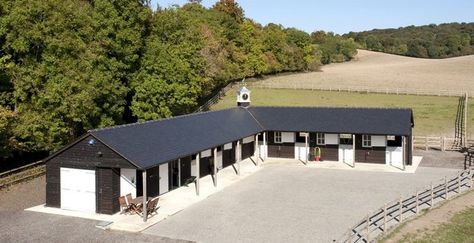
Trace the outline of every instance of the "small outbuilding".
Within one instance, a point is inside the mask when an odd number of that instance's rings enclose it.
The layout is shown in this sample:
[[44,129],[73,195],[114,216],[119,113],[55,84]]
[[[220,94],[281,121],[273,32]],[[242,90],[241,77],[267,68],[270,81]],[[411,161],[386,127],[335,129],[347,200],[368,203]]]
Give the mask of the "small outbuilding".
[[412,109],[351,108],[291,107],[250,107],[249,90],[239,93],[239,106],[234,108],[186,115],[172,118],[100,129],[89,131],[74,142],[55,153],[46,160],[46,206],[93,213],[113,214],[119,211],[118,197],[131,193],[133,197],[145,195],[149,197],[158,196],[192,181],[196,183],[196,193],[199,194],[199,178],[210,175],[216,178],[219,170],[253,156],[263,159],[270,158],[287,158],[306,161],[311,160],[317,155],[322,160],[344,163],[354,167],[358,163],[378,163],[401,168],[412,163],[412,128],[414,124]]

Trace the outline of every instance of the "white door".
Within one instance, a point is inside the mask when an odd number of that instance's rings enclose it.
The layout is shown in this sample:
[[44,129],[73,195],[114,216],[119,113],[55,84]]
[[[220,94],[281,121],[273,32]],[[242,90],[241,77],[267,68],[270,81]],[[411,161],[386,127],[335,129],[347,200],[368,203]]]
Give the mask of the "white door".
[[395,166],[401,168],[403,165],[403,154],[402,147],[386,147],[386,163],[389,165]]
[[169,188],[168,169],[168,163],[167,163],[159,166],[159,177],[160,175],[159,182],[159,194],[162,194],[168,192]]
[[354,161],[354,153],[353,146],[351,145],[345,145],[341,144],[340,143],[338,152],[339,160],[340,161],[347,164],[353,165]]
[[60,168],[61,206],[62,209],[85,212],[96,213],[96,181],[95,170],[89,170],[66,168]]

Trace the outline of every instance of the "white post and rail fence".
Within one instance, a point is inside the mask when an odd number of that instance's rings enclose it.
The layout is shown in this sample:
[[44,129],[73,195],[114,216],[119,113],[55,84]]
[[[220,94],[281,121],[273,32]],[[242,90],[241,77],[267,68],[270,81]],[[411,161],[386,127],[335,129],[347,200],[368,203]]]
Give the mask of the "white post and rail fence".
[[304,82],[300,83],[296,82],[285,82],[263,81],[259,81],[255,82],[249,82],[248,87],[260,89],[285,89],[321,91],[342,92],[370,93],[383,94],[405,95],[428,96],[437,96],[460,97],[467,95],[472,97],[474,95],[474,91],[450,90],[424,89],[402,88],[375,87],[365,86],[331,86],[316,84],[312,82]]
[[463,142],[461,139],[457,139],[452,137],[430,136],[413,136],[413,145],[414,149],[418,149],[425,150],[434,149],[442,151],[459,151],[463,147],[462,143],[466,143],[468,147],[474,144],[474,139],[467,139]]
[[437,183],[432,183],[424,188],[406,197],[402,197],[389,203],[374,211],[367,214],[362,220],[358,222],[345,233],[338,241],[344,243],[367,242],[375,241],[387,233],[388,230],[402,223],[406,220],[419,214],[423,210],[429,209],[443,202],[472,190],[474,185],[474,169],[470,168],[459,172],[456,176],[449,178],[446,177]]

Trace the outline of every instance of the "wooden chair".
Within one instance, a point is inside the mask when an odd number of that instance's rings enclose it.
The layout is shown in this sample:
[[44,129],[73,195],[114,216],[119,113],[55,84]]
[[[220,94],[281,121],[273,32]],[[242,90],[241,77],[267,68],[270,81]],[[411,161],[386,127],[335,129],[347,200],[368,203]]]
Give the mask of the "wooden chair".
[[157,207],[157,206],[159,199],[160,198],[157,198],[159,197],[151,199],[148,203],[147,201],[147,206],[146,208],[148,217],[149,216],[153,215],[153,213],[157,214],[157,209],[160,207]]
[[131,193],[125,195],[127,204],[130,205],[133,199]]
[[126,198],[123,196],[121,196],[117,199],[119,200],[120,208],[120,212],[121,214],[129,212],[130,209],[129,204],[127,204]]

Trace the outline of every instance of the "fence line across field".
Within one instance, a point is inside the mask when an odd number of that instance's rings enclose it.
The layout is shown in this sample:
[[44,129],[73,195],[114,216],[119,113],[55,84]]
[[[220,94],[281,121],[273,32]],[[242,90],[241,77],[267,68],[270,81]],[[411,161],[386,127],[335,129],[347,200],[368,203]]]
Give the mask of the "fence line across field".
[[464,193],[473,189],[474,181],[474,169],[470,168],[458,173],[457,176],[450,178],[445,177],[442,181],[436,184],[431,183],[430,185],[424,188],[405,198],[401,197],[396,200],[386,204],[382,207],[370,213],[355,225],[340,238],[338,242],[348,242],[352,243],[359,242],[370,242],[384,234],[391,228],[401,223],[409,218],[417,215],[422,211],[433,207],[444,201]]
[[415,89],[395,88],[379,88],[373,87],[351,86],[321,86],[313,84],[285,83],[259,81],[257,82],[253,82],[248,85],[250,87],[262,89],[292,89],[296,90],[299,89],[303,90],[322,91],[345,92],[370,93],[385,94],[408,95],[431,96],[442,96],[457,97],[466,95],[466,93],[470,96],[474,96],[474,91],[448,90]]
[[[413,145],[414,149],[424,149],[422,150],[437,149],[443,151],[459,151],[462,147],[461,141],[462,140],[451,137],[431,136],[413,136]],[[474,140],[470,139],[467,139],[467,147],[474,144]]]

